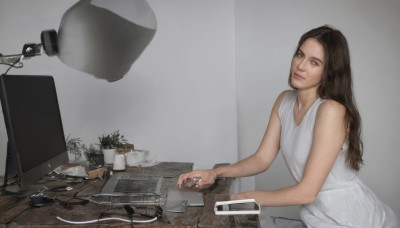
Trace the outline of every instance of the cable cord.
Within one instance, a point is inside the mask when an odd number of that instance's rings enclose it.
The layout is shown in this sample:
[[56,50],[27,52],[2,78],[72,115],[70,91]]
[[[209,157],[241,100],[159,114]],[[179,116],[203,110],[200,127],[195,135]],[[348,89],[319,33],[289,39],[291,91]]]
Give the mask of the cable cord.
[[115,220],[130,223],[148,223],[153,222],[157,220],[157,217],[147,220],[134,220],[126,219],[115,217],[102,218],[98,219],[83,221],[77,221],[67,220],[62,218],[58,216],[56,216],[57,219],[63,222],[70,224],[76,224],[74,225],[81,224],[87,224],[100,222],[104,221]]
[[[7,75],[8,71],[12,68],[21,68],[23,67],[23,63],[19,61],[21,61],[21,59],[17,59],[13,64],[3,64],[5,65],[9,65],[9,67],[4,74],[5,75]],[[20,63],[19,64],[21,65],[16,66],[16,64]]]

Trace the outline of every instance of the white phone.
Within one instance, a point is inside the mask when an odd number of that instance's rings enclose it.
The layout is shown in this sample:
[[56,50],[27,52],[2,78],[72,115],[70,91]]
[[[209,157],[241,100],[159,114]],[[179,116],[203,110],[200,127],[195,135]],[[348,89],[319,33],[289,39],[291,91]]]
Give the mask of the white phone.
[[216,215],[235,215],[256,214],[260,214],[261,208],[259,204],[253,199],[245,199],[241,200],[221,201],[219,201],[215,202],[214,211]]

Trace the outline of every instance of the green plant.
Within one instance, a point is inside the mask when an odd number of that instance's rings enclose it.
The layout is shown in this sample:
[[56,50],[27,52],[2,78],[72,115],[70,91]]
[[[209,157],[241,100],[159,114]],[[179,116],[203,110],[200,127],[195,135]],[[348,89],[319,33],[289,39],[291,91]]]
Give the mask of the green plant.
[[85,145],[81,143],[81,139],[79,138],[70,138],[70,135],[68,135],[65,141],[66,141],[67,152],[68,151],[75,156],[75,159],[82,156],[82,151],[84,150],[85,146]]
[[118,130],[110,134],[104,135],[104,134],[97,139],[99,139],[99,143],[100,149],[113,149],[117,148],[121,146],[128,141],[120,134]]
[[92,144],[91,143],[89,147],[84,146],[84,154],[87,160],[93,166],[101,165],[104,163],[103,156],[103,155],[100,149]]

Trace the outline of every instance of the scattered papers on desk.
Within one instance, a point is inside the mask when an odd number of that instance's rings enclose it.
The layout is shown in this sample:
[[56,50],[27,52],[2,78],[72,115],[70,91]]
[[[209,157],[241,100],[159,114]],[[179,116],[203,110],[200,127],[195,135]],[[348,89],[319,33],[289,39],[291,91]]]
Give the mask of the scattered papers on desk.
[[98,168],[93,170],[87,171],[88,175],[89,180],[90,179],[97,178],[103,178],[104,174],[106,170],[105,168]]
[[80,165],[70,166],[63,165],[58,167],[53,171],[58,174],[62,174],[68,176],[85,177],[89,176],[88,175],[86,171],[85,167],[84,167]]

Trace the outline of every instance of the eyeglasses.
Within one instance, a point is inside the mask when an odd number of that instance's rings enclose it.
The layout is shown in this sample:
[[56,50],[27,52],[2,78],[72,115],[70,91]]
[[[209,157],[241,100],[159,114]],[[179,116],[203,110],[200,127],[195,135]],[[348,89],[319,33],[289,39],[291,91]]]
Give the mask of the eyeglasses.
[[85,205],[89,203],[89,200],[78,197],[77,198],[77,194],[80,192],[77,192],[72,195],[73,196],[67,195],[60,195],[55,197],[54,201],[58,203],[60,205],[67,209],[72,209],[72,206],[75,205]]

